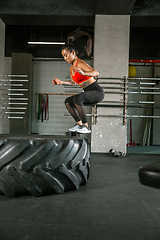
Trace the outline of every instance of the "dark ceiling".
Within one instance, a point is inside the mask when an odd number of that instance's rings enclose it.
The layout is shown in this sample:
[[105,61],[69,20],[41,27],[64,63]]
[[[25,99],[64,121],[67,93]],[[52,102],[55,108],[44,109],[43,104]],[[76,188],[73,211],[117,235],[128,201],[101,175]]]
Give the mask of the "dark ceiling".
[[[30,45],[29,46],[28,41],[48,42],[66,42],[67,36],[68,34],[78,28],[80,26],[38,26],[14,25],[7,25],[6,28],[6,41],[5,56],[11,57],[12,52],[17,52],[21,53],[25,52],[30,53],[35,57],[56,58],[61,58],[61,45]],[[88,32],[92,37],[94,40],[94,30],[93,26],[87,26],[82,28],[84,30]],[[80,53],[83,53],[83,49],[78,48]],[[76,44],[79,46],[83,46],[83,44],[79,44],[79,42]],[[78,40],[83,42],[83,39]]]
[[[89,18],[93,19],[96,14],[117,15],[129,15],[134,7],[136,0],[120,0],[122,1],[116,0],[83,0],[79,1],[75,0],[32,0],[0,0],[0,17],[4,20],[6,24],[12,24],[16,25],[18,20],[22,20],[17,24],[23,24],[28,22],[27,26],[28,25],[60,25],[58,24],[67,25],[74,25],[72,19],[76,19],[78,17],[77,21],[86,17],[86,22]],[[35,21],[33,23],[32,19]],[[67,17],[67,19],[64,18]]]
[[69,33],[77,28],[81,27],[94,37],[94,23],[95,15],[99,14],[112,15],[131,15],[130,34],[130,58],[160,58],[160,1],[158,0],[99,0],[83,0],[79,1],[73,0],[20,0],[0,0],[1,7],[0,10],[0,17],[6,25],[6,41],[5,56],[11,56],[12,52],[25,52],[32,53],[34,57],[61,57],[60,48],[56,46],[28,46],[27,41],[66,41],[67,34]]

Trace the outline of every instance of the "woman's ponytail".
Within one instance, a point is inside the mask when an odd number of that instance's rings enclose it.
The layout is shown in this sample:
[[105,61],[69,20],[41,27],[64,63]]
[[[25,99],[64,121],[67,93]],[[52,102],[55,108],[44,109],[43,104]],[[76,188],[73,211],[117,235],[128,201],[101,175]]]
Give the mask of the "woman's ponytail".
[[92,52],[92,37],[86,32],[82,30],[78,30],[80,29],[76,30],[70,33],[67,38],[68,43],[71,43],[77,39],[81,37],[84,37],[85,39],[84,49],[87,55],[90,56]]

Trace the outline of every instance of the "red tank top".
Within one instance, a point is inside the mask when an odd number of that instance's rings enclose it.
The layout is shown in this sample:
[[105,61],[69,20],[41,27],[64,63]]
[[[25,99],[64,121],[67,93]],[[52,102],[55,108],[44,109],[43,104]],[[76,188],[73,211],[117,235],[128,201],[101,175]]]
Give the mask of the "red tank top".
[[[81,73],[75,72],[75,75],[72,75],[72,72],[73,64],[70,69],[71,76],[73,80],[77,83],[81,83],[89,79],[90,78],[92,77],[90,76],[86,76],[79,74]],[[77,68],[78,61],[81,59],[78,59],[76,65]]]

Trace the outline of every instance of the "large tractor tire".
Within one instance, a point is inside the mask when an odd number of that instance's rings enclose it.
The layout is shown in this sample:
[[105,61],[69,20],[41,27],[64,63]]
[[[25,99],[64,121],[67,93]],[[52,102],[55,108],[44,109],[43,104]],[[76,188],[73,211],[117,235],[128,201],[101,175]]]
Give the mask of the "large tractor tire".
[[43,195],[57,193],[64,193],[65,191],[77,189],[82,185],[86,184],[89,177],[90,161],[90,152],[88,143],[86,139],[78,137],[52,136],[29,135],[21,137],[6,135],[0,135],[0,193],[4,194],[8,197],[12,197],[31,194],[38,197]]

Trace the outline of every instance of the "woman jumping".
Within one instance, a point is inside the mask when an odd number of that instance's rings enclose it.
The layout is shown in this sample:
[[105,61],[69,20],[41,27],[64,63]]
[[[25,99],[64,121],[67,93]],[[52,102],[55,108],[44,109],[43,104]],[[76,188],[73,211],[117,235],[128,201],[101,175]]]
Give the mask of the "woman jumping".
[[69,42],[73,41],[82,36],[86,36],[86,41],[85,50],[88,56],[90,56],[92,47],[92,39],[90,35],[83,31],[78,30],[72,33],[68,37],[68,42],[61,48],[61,53],[67,63],[72,65],[70,68],[71,81],[62,81],[55,77],[52,81],[55,85],[74,85],[77,83],[84,91],[79,94],[69,97],[65,100],[65,104],[67,109],[74,119],[75,119],[76,123],[73,127],[68,130],[72,132],[83,133],[90,133],[91,131],[88,126],[86,113],[85,110],[84,105],[90,104],[94,104],[102,101],[104,97],[104,92],[102,88],[98,85],[94,77],[96,77],[99,75],[98,71],[90,66],[84,61],[78,57],[78,52],[74,45]]

